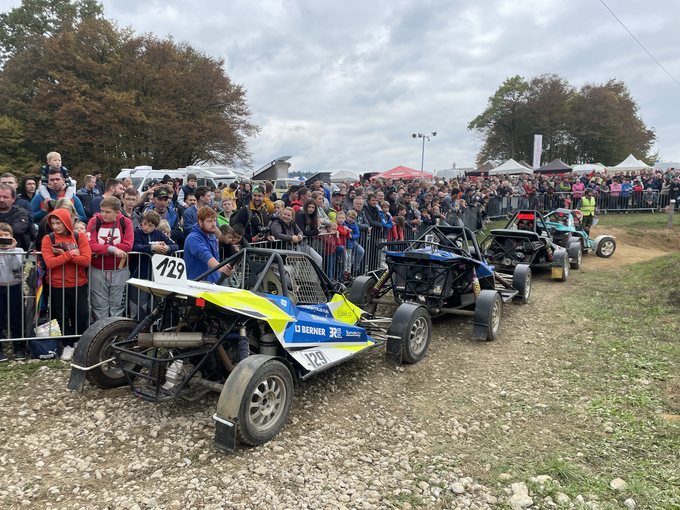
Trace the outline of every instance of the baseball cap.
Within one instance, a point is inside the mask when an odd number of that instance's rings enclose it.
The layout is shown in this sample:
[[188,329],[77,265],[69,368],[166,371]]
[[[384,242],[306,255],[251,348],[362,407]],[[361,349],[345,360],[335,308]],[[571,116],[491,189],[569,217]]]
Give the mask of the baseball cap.
[[332,193],[332,197],[339,196],[341,196],[342,195],[341,191],[335,191]]
[[154,198],[165,197],[169,197],[169,194],[167,190],[163,188],[159,188],[154,191],[153,196]]
[[265,192],[265,190],[263,186],[259,185],[257,186],[256,186],[252,189],[251,194],[258,193],[264,194]]

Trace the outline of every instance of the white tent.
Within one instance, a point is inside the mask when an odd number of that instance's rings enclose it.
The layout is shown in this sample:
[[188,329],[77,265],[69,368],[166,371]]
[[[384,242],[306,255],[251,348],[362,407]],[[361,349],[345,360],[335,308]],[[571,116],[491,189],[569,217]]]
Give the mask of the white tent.
[[583,164],[581,165],[575,165],[573,168],[573,172],[580,173],[592,173],[590,172],[599,173],[607,173],[607,167],[597,164]]
[[533,170],[522,165],[517,162],[513,159],[509,159],[508,161],[497,167],[489,171],[488,174],[490,176],[494,175],[507,174],[533,174]]
[[351,171],[345,170],[341,170],[332,174],[331,175],[331,182],[343,182],[347,180],[352,181],[350,182],[355,182],[359,180],[359,176]]
[[638,171],[650,168],[648,165],[640,161],[630,154],[624,161],[614,167],[610,167],[611,170],[619,172],[622,171]]

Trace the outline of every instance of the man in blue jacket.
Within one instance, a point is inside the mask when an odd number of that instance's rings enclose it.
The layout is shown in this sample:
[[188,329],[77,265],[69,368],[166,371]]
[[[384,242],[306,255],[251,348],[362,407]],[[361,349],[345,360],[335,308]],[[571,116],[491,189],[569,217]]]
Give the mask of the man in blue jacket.
[[[219,257],[218,244],[215,234],[217,230],[217,213],[209,207],[203,207],[197,211],[197,222],[185,240],[184,258],[188,279],[194,279],[219,264]],[[229,276],[233,275],[234,269],[229,265],[225,265],[205,278],[207,282],[216,283],[222,274]]]
[[[51,197],[50,201],[46,203],[44,199],[40,193],[36,193],[31,202],[34,214],[34,221],[37,223],[50,212],[54,209],[54,205],[57,199],[65,196],[64,183],[64,179],[60,170],[50,170],[48,176],[48,182],[47,187]],[[71,200],[79,217],[86,222],[86,215],[81,202],[77,196],[73,196]]]

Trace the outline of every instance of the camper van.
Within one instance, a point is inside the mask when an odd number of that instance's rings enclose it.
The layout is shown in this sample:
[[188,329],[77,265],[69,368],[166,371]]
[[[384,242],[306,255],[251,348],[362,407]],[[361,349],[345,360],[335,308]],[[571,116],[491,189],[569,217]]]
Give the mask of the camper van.
[[186,184],[188,174],[195,174],[197,177],[197,186],[208,186],[211,190],[215,190],[222,181],[227,185],[236,180],[236,175],[232,172],[227,171],[218,173],[198,167],[190,167],[174,170],[154,170],[149,166],[139,166],[132,169],[124,169],[117,175],[116,179],[122,179],[126,177],[130,177],[132,181],[132,185],[141,192],[145,192],[153,185],[159,182],[167,175],[174,179],[181,179],[182,185]]

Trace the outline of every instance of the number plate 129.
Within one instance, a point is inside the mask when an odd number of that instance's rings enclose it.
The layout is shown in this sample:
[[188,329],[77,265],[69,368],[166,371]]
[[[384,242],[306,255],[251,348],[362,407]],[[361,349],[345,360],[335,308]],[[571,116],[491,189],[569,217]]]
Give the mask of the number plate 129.
[[186,276],[186,267],[183,259],[157,254],[152,257],[154,281],[165,284],[186,286],[187,277]]

